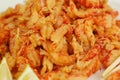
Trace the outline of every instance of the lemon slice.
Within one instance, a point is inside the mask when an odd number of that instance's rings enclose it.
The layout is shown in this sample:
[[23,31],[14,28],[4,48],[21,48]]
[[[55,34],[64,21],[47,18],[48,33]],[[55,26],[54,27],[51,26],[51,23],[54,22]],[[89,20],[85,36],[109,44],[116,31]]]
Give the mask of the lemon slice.
[[12,80],[12,76],[7,63],[6,60],[6,58],[3,58],[1,63],[0,66],[0,80]]
[[28,64],[26,68],[24,71],[18,79],[19,80],[39,80],[39,79],[35,73],[34,72]]

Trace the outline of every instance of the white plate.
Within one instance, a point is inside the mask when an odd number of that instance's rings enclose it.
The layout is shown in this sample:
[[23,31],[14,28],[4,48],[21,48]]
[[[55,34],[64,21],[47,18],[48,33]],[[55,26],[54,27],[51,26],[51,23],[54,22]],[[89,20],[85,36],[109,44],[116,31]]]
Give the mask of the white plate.
[[[4,11],[9,7],[13,7],[18,3],[23,3],[23,0],[0,0],[0,12]],[[120,6],[119,8],[120,4],[120,1],[118,0],[109,0],[108,4],[110,4],[113,9],[118,10],[118,11],[120,15]],[[104,70],[100,70],[98,71],[94,74],[89,77],[88,80],[100,80],[101,74]],[[120,16],[118,16],[117,19],[120,19]]]

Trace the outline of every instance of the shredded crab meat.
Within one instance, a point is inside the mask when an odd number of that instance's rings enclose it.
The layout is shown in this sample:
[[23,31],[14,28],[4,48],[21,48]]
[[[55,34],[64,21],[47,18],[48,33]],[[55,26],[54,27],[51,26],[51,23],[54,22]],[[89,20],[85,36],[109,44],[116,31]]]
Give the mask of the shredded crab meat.
[[120,71],[119,70],[115,72],[110,75],[106,80],[119,80],[120,79],[119,75],[120,77]]
[[[117,59],[120,55],[120,20],[116,20],[118,12],[113,10],[107,3],[107,0],[25,0],[25,4],[18,4],[13,8],[9,8],[4,12],[0,14],[0,62],[4,56],[6,57],[9,68],[14,79],[16,80],[24,70],[26,65],[29,64],[37,76],[42,80],[86,80],[89,76],[93,74],[98,70],[100,70],[102,65],[105,69]],[[119,72],[115,73],[117,74],[113,74],[113,77],[117,75]],[[111,80],[111,76],[108,80]]]

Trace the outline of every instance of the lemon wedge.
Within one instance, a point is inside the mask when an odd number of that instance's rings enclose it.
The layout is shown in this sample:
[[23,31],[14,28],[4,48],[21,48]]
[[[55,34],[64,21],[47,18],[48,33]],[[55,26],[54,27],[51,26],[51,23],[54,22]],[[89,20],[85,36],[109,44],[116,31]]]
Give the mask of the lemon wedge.
[[29,65],[27,65],[24,71],[18,79],[19,80],[39,80],[39,79],[32,69]]
[[6,58],[3,58],[1,63],[0,66],[0,80],[12,80],[12,76],[7,63]]

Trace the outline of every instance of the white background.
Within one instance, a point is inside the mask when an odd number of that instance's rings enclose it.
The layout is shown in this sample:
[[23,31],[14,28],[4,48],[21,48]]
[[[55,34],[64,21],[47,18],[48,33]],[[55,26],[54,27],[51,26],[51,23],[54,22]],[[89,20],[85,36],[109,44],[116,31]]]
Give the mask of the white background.
[[9,7],[13,7],[18,3],[23,3],[23,0],[0,0],[0,12],[4,11]]
[[[0,0],[0,12],[4,11],[9,7],[13,7],[18,3],[23,3],[23,0]],[[108,2],[111,6],[112,8],[119,11],[119,15],[120,13],[120,0],[109,0],[109,2]],[[103,71],[104,70],[101,70],[97,72],[93,75],[91,76],[90,77],[88,80],[100,80],[101,74]],[[119,19],[120,19],[120,15],[119,17],[116,18]]]

